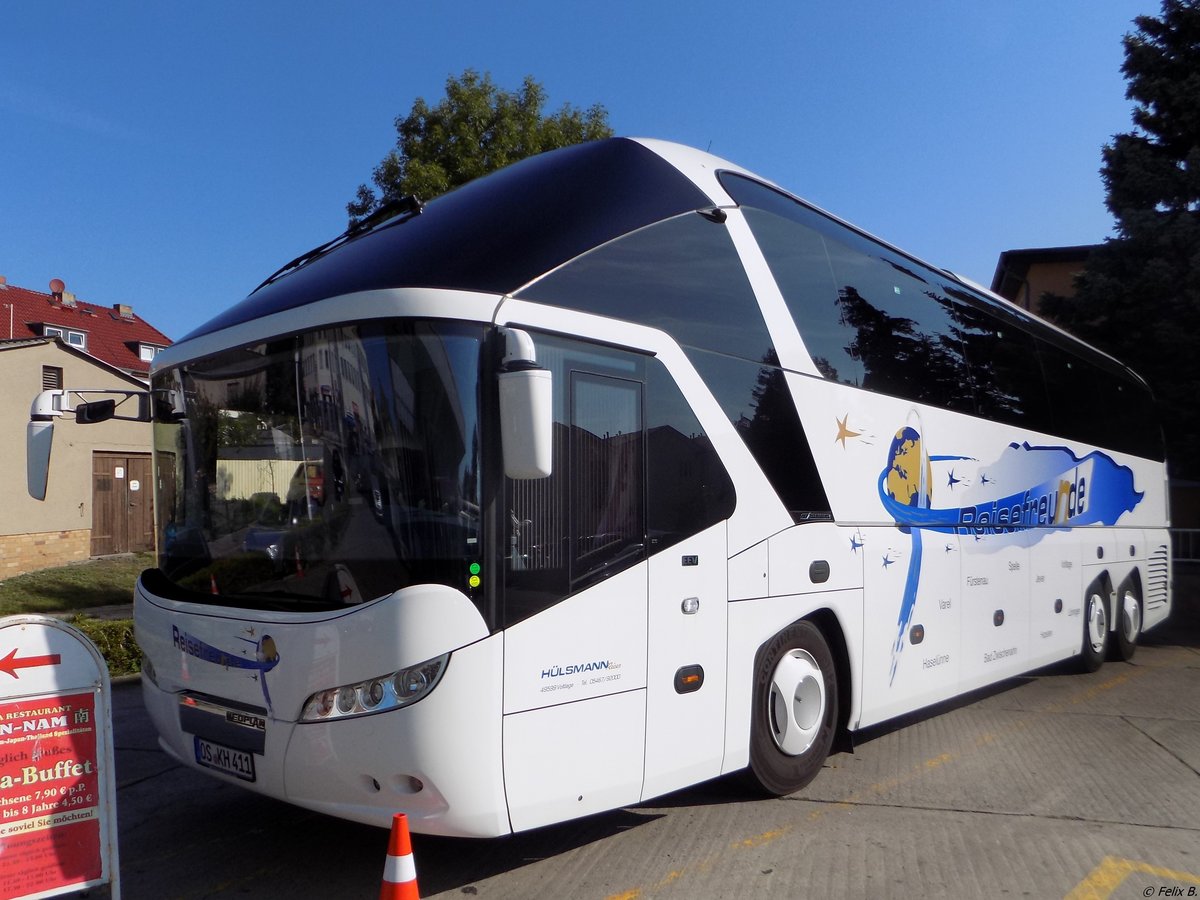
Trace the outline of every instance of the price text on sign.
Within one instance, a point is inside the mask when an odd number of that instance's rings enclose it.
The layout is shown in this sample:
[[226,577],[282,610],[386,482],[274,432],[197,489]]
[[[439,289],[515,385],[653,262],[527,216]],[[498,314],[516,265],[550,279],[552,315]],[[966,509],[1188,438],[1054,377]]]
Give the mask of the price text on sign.
[[0,702],[0,897],[22,896],[61,885],[95,880],[101,876],[98,760],[94,692],[85,692]]

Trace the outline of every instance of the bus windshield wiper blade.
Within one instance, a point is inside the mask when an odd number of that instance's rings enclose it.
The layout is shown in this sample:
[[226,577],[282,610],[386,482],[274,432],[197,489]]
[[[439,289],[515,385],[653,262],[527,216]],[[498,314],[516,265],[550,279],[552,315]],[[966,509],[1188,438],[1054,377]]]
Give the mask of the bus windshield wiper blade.
[[327,253],[337,246],[386,222],[397,224],[409,220],[422,212],[424,204],[414,196],[405,196],[398,199],[385,202],[360,221],[350,227],[340,235],[310,250],[285,264],[270,275],[252,291],[251,295],[276,280],[281,276]]

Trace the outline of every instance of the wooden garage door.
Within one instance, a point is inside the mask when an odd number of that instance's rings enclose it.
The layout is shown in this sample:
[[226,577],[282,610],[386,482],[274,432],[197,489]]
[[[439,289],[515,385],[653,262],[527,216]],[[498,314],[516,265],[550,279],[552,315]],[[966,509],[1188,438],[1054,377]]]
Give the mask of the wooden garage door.
[[91,551],[92,556],[152,550],[154,546],[153,496],[150,454],[121,454],[106,452],[93,452],[93,513]]

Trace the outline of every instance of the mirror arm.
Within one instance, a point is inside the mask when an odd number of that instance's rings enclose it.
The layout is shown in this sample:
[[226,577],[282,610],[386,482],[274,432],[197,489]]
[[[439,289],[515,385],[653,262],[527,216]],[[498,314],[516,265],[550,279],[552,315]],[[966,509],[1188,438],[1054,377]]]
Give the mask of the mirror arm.
[[[53,389],[40,392],[32,401],[27,429],[26,451],[27,491],[32,498],[45,501],[55,421],[63,417],[65,413],[72,413],[79,424],[91,424],[112,419],[127,421],[150,422],[152,407],[148,390],[98,389],[80,390]],[[136,398],[137,408],[132,415],[117,415],[115,409],[132,398]],[[73,411],[68,407],[72,392],[82,401]],[[86,394],[108,395],[105,400],[87,401]],[[113,395],[121,397],[120,401],[112,399]]]

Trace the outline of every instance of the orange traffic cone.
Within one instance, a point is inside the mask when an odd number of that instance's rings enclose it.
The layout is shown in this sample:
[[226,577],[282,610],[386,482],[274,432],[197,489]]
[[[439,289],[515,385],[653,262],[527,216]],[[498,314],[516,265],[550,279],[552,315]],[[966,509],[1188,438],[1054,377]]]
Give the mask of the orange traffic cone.
[[299,546],[297,545],[294,551],[294,558],[297,577],[304,577],[305,573],[303,564],[300,553]]
[[398,813],[394,815],[380,896],[380,900],[419,900],[419,894],[415,866],[406,814]]
[[210,585],[211,593],[215,595],[219,593],[217,583],[215,578],[215,574],[210,574]]

